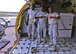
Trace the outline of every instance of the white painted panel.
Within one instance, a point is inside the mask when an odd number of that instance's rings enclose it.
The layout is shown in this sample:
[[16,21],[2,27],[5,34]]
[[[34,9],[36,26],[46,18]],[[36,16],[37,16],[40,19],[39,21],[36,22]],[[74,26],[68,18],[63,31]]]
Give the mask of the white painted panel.
[[61,19],[59,19],[58,22],[58,29],[65,29],[63,26],[63,25],[61,21]]
[[[74,15],[70,13],[60,13],[60,18],[61,18],[58,22],[58,29],[66,29],[63,27],[63,25],[64,23],[64,25],[66,28],[67,29],[72,29],[73,23],[73,21]],[[63,23],[62,25],[62,21]],[[61,21],[61,19],[62,19],[62,20]]]
[[[65,18],[67,17],[63,18],[62,17],[62,22],[61,19],[58,21],[58,29],[65,29],[66,28],[67,29],[72,29],[73,23],[73,18],[67,18],[69,17]],[[64,24],[64,26],[62,25]],[[63,24],[62,23],[63,21]],[[65,28],[64,27],[65,26]]]
[[59,36],[57,37],[71,37],[71,34],[72,30],[58,30]]

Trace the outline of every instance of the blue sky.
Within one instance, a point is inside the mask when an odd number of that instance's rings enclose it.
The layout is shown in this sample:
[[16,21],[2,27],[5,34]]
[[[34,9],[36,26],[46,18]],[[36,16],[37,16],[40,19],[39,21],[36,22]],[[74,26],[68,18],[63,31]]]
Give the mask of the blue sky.
[[9,11],[14,12],[18,12],[21,8],[26,2],[27,1],[21,0],[0,0],[0,11],[4,11],[11,12]]

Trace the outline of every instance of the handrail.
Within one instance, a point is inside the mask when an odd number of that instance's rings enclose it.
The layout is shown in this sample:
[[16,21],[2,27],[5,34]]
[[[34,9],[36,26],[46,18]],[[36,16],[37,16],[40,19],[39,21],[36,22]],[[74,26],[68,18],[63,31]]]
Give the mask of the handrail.
[[5,25],[4,25],[0,23],[0,27],[1,26],[0,28],[1,30],[0,34],[1,36],[5,33],[5,29],[6,29],[8,25],[6,21],[2,18],[0,18],[0,19],[4,21],[2,22],[5,22]]
[[6,21],[2,18],[0,18],[1,19],[5,22],[5,27],[4,28],[6,29],[8,25]]

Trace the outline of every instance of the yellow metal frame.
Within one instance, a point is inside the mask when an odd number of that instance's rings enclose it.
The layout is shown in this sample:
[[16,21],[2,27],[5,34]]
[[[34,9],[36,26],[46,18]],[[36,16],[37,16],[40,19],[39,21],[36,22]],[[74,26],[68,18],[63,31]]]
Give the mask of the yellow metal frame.
[[18,33],[18,28],[20,25],[22,13],[23,10],[26,9],[27,5],[28,6],[30,5],[28,3],[24,4],[24,5],[19,12],[16,18],[15,27],[15,31],[17,35]]
[[26,5],[25,3],[19,12],[16,18],[15,27],[15,33],[18,34],[18,29],[20,25],[22,15],[22,11],[28,7],[29,5],[30,7],[29,2],[32,2],[30,3],[35,4],[35,0],[30,0],[26,2]]

